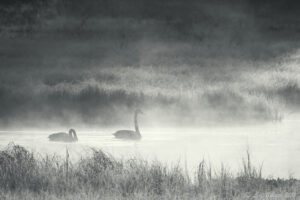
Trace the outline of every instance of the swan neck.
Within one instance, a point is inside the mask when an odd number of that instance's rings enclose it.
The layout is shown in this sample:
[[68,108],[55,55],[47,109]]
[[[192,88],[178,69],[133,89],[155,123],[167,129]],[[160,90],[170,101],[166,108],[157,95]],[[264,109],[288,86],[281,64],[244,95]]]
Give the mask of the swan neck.
[[140,131],[139,130],[137,118],[138,118],[138,114],[139,113],[135,112],[134,117],[134,121],[135,129],[136,133],[140,135]]
[[74,129],[73,133],[74,135],[74,139],[77,141],[78,140],[77,135]]
[[74,138],[76,141],[78,140],[76,132],[74,129],[71,129],[69,133],[70,137]]

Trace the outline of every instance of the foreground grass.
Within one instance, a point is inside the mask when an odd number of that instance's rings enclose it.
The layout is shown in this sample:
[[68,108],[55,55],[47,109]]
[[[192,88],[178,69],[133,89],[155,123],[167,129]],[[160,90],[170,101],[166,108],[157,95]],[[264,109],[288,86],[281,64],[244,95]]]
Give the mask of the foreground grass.
[[143,160],[136,159],[132,159],[124,161],[116,160],[112,157],[99,150],[94,149],[91,156],[83,158],[76,163],[70,162],[68,152],[64,158],[48,155],[43,157],[35,155],[19,145],[10,145],[0,152],[0,195],[1,199],[107,199],[270,199],[274,198],[281,199],[288,199],[295,198],[300,186],[298,181],[292,178],[288,180],[278,179],[264,179],[261,174],[261,169],[254,167],[251,163],[249,153],[244,161],[243,170],[234,175],[223,166],[220,171],[216,172],[212,171],[212,168],[203,161],[199,165],[198,169],[194,177],[188,177],[179,166],[168,167],[160,163],[150,163]]

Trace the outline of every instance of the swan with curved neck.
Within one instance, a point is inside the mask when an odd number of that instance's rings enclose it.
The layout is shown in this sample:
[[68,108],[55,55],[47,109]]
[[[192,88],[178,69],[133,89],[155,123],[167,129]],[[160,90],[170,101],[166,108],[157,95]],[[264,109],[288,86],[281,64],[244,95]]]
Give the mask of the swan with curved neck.
[[61,132],[52,134],[48,136],[48,137],[50,141],[65,142],[77,142],[78,140],[76,132],[74,129],[70,129],[69,132],[70,133]]
[[139,114],[143,114],[143,112],[139,109],[137,109],[134,113],[134,121],[135,131],[131,130],[119,130],[117,131],[113,134],[116,138],[123,139],[137,140],[141,139],[141,136],[138,125],[138,121],[137,119]]

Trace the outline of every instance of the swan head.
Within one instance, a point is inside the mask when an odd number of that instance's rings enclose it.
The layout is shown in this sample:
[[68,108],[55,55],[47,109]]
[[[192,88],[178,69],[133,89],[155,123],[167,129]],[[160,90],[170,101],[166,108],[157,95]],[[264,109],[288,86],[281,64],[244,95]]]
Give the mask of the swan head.
[[135,112],[137,114],[144,114],[142,110],[140,109],[136,109]]
[[69,128],[69,134],[73,134],[71,133],[75,132],[75,130],[71,128],[70,130]]

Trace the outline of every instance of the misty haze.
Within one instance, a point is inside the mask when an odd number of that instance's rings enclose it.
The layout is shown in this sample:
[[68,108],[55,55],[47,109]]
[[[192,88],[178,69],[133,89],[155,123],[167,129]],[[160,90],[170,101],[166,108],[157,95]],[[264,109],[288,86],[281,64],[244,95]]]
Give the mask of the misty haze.
[[300,199],[300,12],[300,3],[290,0],[117,0],[5,0],[0,2],[0,199],[156,199]]

